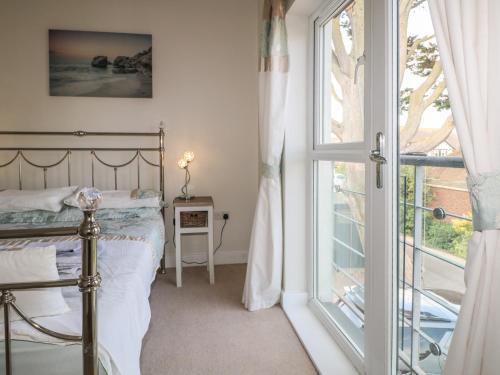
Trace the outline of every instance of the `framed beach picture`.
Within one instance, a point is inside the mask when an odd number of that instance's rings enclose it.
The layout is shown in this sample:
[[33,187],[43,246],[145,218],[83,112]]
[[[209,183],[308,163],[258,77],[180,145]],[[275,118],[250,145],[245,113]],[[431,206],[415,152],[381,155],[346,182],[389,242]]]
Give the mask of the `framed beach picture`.
[[141,34],[56,30],[49,30],[49,82],[51,96],[115,97],[128,98],[152,98],[152,36],[148,34]]

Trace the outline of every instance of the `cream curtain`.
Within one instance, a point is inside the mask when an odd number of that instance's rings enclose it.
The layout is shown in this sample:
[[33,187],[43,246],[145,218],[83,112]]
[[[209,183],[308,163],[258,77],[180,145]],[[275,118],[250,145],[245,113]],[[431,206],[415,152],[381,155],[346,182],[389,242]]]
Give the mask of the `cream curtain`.
[[288,64],[287,38],[285,20],[286,0],[265,0],[263,6],[263,14],[260,46],[259,99],[259,128],[261,163],[261,171],[259,191],[254,220],[249,251],[246,278],[243,296],[243,302],[246,308],[251,311],[270,307],[279,302],[282,282],[282,205],[280,171],[280,165],[285,131],[284,114],[287,86]]
[[444,374],[452,375],[500,374],[500,96],[497,92],[500,88],[500,5],[498,0],[429,0],[430,8],[450,99],[452,112],[469,176],[468,180],[473,210],[474,233],[469,243],[467,263],[465,275],[467,287],[450,349],[447,357]]

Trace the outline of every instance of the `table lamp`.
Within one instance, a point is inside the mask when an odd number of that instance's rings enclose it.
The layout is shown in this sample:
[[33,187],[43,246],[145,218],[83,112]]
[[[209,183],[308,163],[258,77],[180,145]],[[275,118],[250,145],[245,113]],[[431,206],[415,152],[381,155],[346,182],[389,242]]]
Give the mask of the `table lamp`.
[[194,153],[190,151],[185,151],[187,152],[184,152],[183,158],[179,159],[177,164],[179,168],[184,169],[185,171],[185,182],[182,188],[181,189],[182,195],[178,197],[182,199],[189,200],[194,197],[188,193],[188,187],[191,177],[189,170],[189,166],[190,164],[194,159]]

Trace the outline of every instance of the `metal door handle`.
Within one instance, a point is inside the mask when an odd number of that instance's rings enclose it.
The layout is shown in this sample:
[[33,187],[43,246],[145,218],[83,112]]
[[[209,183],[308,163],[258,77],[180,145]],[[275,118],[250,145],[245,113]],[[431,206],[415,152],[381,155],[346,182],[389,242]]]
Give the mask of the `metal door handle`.
[[383,156],[385,143],[384,142],[384,137],[383,133],[379,132],[376,135],[376,142],[375,149],[371,150],[369,156],[370,160],[376,163],[376,185],[379,189],[383,187],[383,176],[382,165],[386,164],[387,162],[386,158]]
[[382,164],[386,164],[387,161],[386,158],[380,155],[380,151],[376,150],[372,150],[369,156],[371,161]]

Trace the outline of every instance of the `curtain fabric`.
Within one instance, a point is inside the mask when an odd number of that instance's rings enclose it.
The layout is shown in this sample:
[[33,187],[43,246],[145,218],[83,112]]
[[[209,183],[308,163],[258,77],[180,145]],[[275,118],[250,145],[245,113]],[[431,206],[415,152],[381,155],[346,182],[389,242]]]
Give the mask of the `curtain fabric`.
[[286,100],[288,68],[287,36],[285,22],[286,0],[265,0],[263,6],[263,17],[261,27],[259,81],[259,141],[261,161],[259,190],[250,244],[245,284],[242,301],[247,309],[251,311],[270,307],[279,302],[282,282],[282,259],[283,255],[282,242],[282,207],[280,166],[285,132],[284,113]]
[[500,7],[498,0],[428,0],[447,85],[454,119],[468,173],[468,180],[473,210],[474,232],[469,243],[465,275],[466,289],[450,349],[447,358],[444,373],[448,375],[500,374],[500,183],[500,161],[500,105],[498,91],[500,87],[500,29],[499,25]]

